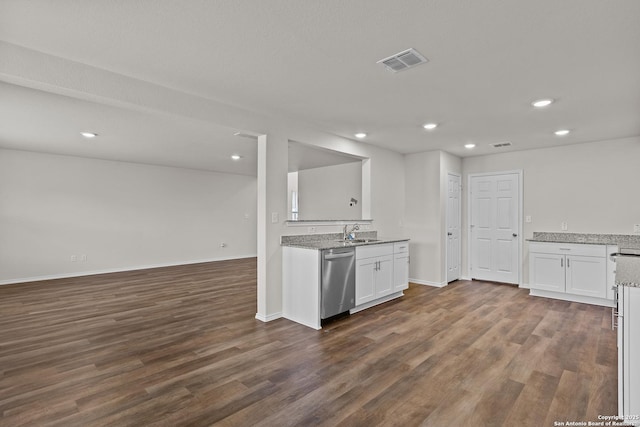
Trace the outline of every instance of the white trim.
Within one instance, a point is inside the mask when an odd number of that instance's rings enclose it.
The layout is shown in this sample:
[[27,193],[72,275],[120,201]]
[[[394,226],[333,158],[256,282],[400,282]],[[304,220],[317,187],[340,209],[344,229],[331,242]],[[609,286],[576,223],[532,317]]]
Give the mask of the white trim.
[[277,312],[277,313],[270,314],[265,316],[258,313],[256,313],[255,317],[256,319],[266,323],[283,317],[281,312]]
[[255,258],[255,254],[250,255],[243,255],[239,256],[215,258],[169,263],[151,264],[147,265],[126,267],[89,271],[73,273],[67,273],[21,278],[2,280],[0,281],[0,285],[4,285],[24,283],[49,280],[62,279],[102,274],[115,273],[149,269],[167,267],[195,264],[236,259]]
[[423,285],[435,287],[442,287],[447,286],[448,283],[446,281],[442,282],[435,282],[409,278],[409,282],[412,283],[420,285]]
[[529,296],[557,299],[566,301],[590,304],[608,307],[614,307],[615,305],[614,301],[603,298],[592,297],[549,291],[542,290],[536,289],[530,289]]
[[523,178],[523,169],[516,170],[489,172],[468,174],[468,182],[466,194],[468,207],[467,212],[467,271],[470,277],[474,275],[471,272],[471,250],[472,246],[471,235],[471,212],[472,208],[471,191],[471,180],[475,177],[514,174],[518,175],[519,196],[518,234],[519,238],[518,255],[518,274],[517,285],[520,287],[522,283],[523,263],[523,249],[524,245],[523,226],[524,195]]
[[401,291],[400,291],[380,298],[360,305],[350,310],[350,315],[358,312],[372,307],[392,300],[403,296],[405,294]]

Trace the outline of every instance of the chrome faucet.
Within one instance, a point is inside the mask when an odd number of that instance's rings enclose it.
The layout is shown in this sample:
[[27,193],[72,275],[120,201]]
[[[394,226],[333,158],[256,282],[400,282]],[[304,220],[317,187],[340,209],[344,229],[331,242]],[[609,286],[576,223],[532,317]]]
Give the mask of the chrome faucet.
[[346,223],[343,229],[343,239],[344,241],[351,240],[356,237],[351,235],[356,231],[359,230],[359,226],[356,222],[351,228],[350,231],[346,231],[348,226]]

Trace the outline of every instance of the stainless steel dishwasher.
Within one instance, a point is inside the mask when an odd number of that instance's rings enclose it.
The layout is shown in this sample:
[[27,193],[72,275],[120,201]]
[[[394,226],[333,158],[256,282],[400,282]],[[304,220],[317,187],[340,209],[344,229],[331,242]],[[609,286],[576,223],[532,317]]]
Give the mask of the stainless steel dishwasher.
[[355,248],[322,249],[321,290],[321,319],[325,319],[349,310],[355,307]]

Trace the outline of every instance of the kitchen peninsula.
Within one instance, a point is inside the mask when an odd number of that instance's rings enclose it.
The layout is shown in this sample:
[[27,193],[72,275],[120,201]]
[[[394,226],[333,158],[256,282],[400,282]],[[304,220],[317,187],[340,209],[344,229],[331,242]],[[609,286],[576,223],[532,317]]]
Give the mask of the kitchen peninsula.
[[351,234],[339,233],[286,236],[280,237],[283,248],[283,317],[315,329],[322,329],[322,320],[343,312],[353,313],[391,300],[403,296],[403,290],[408,288],[409,247],[407,238],[378,238],[376,231],[359,232],[357,238]]

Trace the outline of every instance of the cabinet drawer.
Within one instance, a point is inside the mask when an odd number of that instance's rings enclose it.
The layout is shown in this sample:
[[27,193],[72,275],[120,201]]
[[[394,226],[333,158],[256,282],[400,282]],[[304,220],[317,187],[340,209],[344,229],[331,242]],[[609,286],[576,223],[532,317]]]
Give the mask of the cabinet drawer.
[[409,251],[409,243],[408,241],[404,241],[402,242],[398,242],[394,243],[394,254],[404,253],[408,253]]
[[529,242],[529,253],[542,253],[551,254],[570,255],[589,256],[596,257],[607,257],[607,245],[579,244],[567,244],[557,243],[535,242]]
[[377,257],[387,255],[393,255],[394,245],[389,243],[390,244],[378,244],[363,246],[356,246],[356,259],[362,259],[366,258]]

